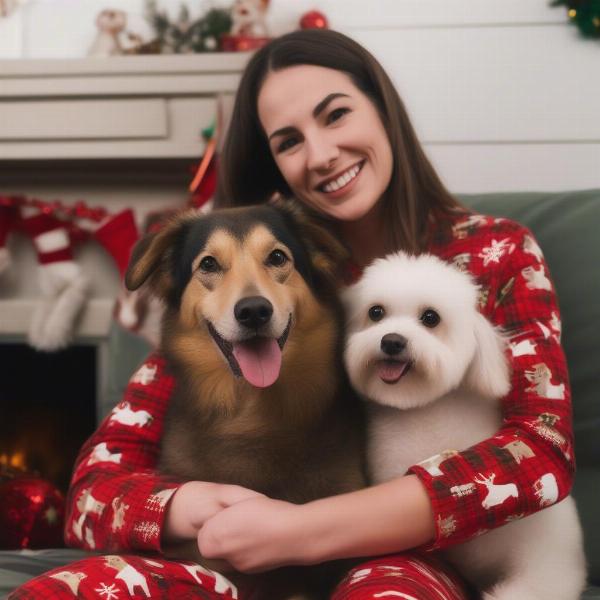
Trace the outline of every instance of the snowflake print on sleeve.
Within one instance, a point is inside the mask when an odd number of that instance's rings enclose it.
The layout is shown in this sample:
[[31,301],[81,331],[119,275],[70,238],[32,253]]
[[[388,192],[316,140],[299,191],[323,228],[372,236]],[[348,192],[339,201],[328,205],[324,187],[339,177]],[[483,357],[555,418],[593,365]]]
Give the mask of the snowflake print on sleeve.
[[101,551],[153,550],[160,551],[160,536],[168,501],[180,484],[170,479],[156,473],[160,439],[166,407],[174,386],[174,378],[167,371],[163,357],[151,355],[132,377],[121,403],[116,406],[82,448],[76,463],[67,502],[68,512],[65,527],[65,538],[68,545]]
[[511,392],[501,400],[503,425],[494,436],[460,452],[448,451],[414,466],[409,470],[418,476],[427,490],[432,504],[437,531],[435,540],[425,550],[444,548],[462,542],[506,522],[528,515],[563,499],[570,492],[574,470],[571,400],[565,356],[560,344],[561,322],[551,277],[539,246],[529,230],[507,219],[471,215],[457,218],[449,236],[437,238],[430,251],[472,274],[482,290],[480,309],[491,322],[505,331],[509,339],[507,354],[511,367]]

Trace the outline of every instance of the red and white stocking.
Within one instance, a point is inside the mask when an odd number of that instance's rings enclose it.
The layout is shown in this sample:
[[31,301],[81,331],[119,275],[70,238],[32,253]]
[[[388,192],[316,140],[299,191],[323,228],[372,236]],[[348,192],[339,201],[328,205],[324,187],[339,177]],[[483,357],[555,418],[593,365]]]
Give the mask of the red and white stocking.
[[[100,223],[80,223],[90,234],[112,257],[119,271],[121,282],[123,281],[133,247],[140,237],[132,209],[125,209],[119,213],[108,217]],[[127,290],[122,284],[114,309],[114,318],[122,327],[145,337],[152,345],[157,345],[162,313],[162,305],[156,306],[156,303],[143,288],[132,292]]]
[[9,252],[6,246],[7,238],[14,225],[16,218],[16,210],[14,207],[6,206],[0,206],[0,273],[4,272],[10,265],[11,261]]
[[42,294],[42,301],[34,312],[28,338],[30,344],[38,350],[53,351],[66,347],[73,337],[75,322],[86,301],[90,281],[83,273],[80,266],[73,260],[73,250],[69,233],[63,222],[32,207],[21,207],[21,227],[32,241],[37,252],[39,267],[39,282]]

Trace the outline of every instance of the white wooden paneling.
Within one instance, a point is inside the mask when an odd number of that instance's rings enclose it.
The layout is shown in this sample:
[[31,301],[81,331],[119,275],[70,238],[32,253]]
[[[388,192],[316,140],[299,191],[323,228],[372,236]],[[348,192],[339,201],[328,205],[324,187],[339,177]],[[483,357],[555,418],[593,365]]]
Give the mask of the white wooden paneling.
[[507,144],[426,145],[425,150],[436,169],[449,189],[456,193],[502,192],[509,191],[563,191],[581,189],[600,188],[600,143],[590,144]]
[[428,142],[590,141],[600,141],[600,121],[597,117],[600,89],[597,78],[592,76],[600,62],[600,49],[597,44],[572,40],[572,31],[567,27],[546,26],[542,27],[524,27],[478,28],[462,30],[459,36],[454,29],[387,31],[382,32],[358,31],[354,36],[374,53],[390,74],[406,104],[421,138]]
[[160,98],[150,99],[130,99],[114,98],[109,100],[35,100],[16,102],[3,102],[0,106],[0,140],[40,140],[89,139],[96,140],[109,139],[114,140],[144,138],[153,139],[167,137],[168,130],[166,101]]

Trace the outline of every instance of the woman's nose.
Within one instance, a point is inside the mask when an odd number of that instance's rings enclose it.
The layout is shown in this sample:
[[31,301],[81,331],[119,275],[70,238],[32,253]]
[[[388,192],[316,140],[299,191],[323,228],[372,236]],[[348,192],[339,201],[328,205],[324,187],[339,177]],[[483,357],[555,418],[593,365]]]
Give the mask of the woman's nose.
[[307,168],[310,170],[326,170],[332,167],[339,155],[339,147],[325,136],[315,136],[306,142],[307,150]]

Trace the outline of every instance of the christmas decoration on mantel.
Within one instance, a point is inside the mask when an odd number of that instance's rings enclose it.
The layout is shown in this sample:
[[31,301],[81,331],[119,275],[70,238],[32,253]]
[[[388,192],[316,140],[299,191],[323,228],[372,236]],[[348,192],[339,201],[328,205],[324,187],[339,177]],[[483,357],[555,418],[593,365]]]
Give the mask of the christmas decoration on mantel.
[[9,16],[21,5],[25,4],[26,0],[0,0],[0,18]]
[[568,15],[571,21],[576,24],[583,36],[598,39],[600,38],[600,0],[552,0],[551,6],[566,6],[568,10]]
[[301,29],[325,29],[329,28],[329,24],[326,16],[318,10],[313,10],[306,13],[301,16],[299,24]]
[[219,42],[221,35],[229,32],[232,25],[232,19],[228,10],[212,8],[203,16],[195,20],[191,19],[189,10],[186,5],[182,4],[176,21],[171,21],[166,11],[158,9],[156,0],[146,0],[146,16],[156,35],[155,39],[151,43],[158,47],[160,53],[188,53],[214,51],[219,50]]
[[98,242],[113,258],[122,276],[126,268],[131,249],[139,237],[132,211],[128,208],[114,215],[102,208],[91,208],[81,201],[69,206],[59,201],[48,202],[21,196],[0,196],[0,272],[10,267],[10,257],[6,244],[8,235],[13,232],[24,234],[31,240],[36,250],[39,266],[39,281],[42,297],[33,314],[28,334],[28,341],[34,348],[44,351],[53,351],[66,347],[72,338],[76,321],[87,300],[90,282],[74,258],[74,250],[79,244],[91,240]]

